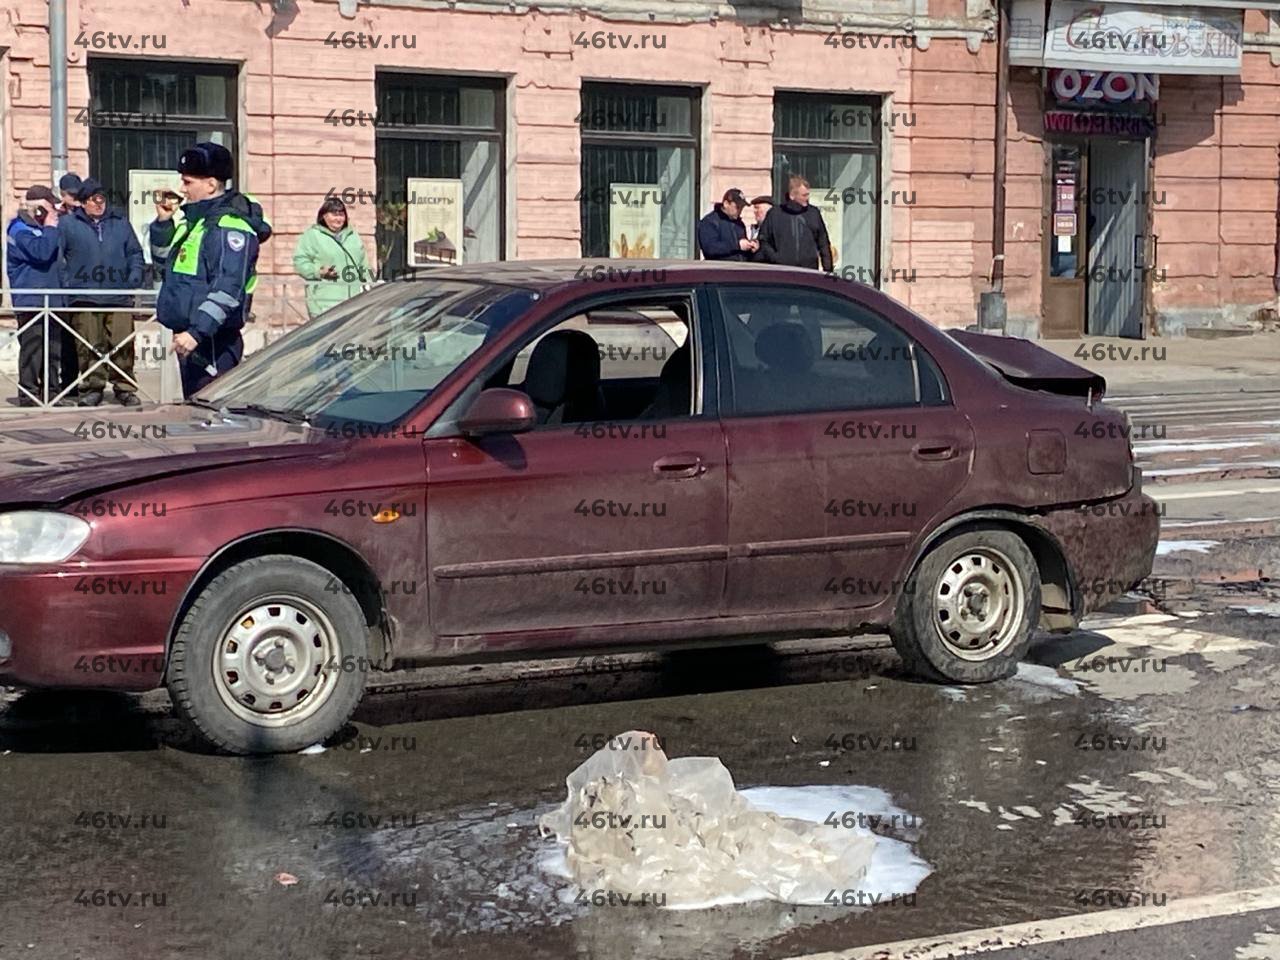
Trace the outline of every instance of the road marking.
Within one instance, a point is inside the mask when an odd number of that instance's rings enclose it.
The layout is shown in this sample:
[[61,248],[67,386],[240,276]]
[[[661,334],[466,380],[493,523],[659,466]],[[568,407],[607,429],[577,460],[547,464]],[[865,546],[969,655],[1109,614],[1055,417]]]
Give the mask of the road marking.
[[1074,940],[1089,937],[1280,908],[1280,885],[1172,901],[1167,906],[1121,908],[1057,918],[854,948],[849,950],[793,957],[788,960],[945,960],[959,956],[1022,948],[1033,945]]
[[[1153,498],[1159,501],[1193,499],[1202,499],[1260,493],[1280,493],[1280,482],[1273,481],[1265,485],[1260,483],[1250,486],[1220,486],[1210,483],[1195,484],[1196,487],[1203,487],[1212,489],[1201,490],[1184,489],[1176,491],[1148,491]],[[1180,487],[1192,486],[1179,484]]]

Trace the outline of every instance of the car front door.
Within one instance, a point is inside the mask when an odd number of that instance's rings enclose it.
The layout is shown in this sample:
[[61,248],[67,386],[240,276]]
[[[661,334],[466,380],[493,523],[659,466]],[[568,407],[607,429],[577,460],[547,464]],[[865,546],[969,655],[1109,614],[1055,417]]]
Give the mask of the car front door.
[[[606,627],[613,625],[716,617],[722,604],[727,552],[725,444],[703,358],[711,329],[691,290],[584,300],[540,324],[520,346],[481,375],[445,415],[443,436],[434,427],[426,439],[428,540],[433,632],[455,652],[478,642],[477,635]],[[543,422],[529,432],[469,438],[447,425],[483,387],[511,386],[529,393]],[[548,637],[551,645],[573,644],[576,637]]]
[[872,605],[895,589],[894,579],[919,531],[943,510],[968,479],[974,438],[967,418],[955,408],[933,360],[890,321],[840,294],[807,287],[736,285],[719,289],[720,374],[728,404],[723,417],[728,447],[730,553],[725,607],[727,616],[855,608]]

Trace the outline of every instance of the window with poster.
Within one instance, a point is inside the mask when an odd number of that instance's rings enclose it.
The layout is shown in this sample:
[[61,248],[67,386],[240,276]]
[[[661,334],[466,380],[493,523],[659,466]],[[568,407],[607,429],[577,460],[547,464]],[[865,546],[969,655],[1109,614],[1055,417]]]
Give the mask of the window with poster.
[[855,270],[873,283],[878,274],[881,195],[880,184],[880,99],[875,97],[837,97],[821,94],[776,92],[774,101],[773,164],[774,195],[779,202],[785,201],[788,177],[799,174],[810,183],[810,203],[821,209],[832,242],[836,270]]
[[504,252],[504,80],[500,78],[460,78],[379,72],[375,78],[378,122],[375,143],[377,214],[376,240],[379,277],[394,277],[409,267],[501,260]]
[[694,255],[699,161],[699,92],[696,88],[594,83],[582,84],[580,123],[582,141],[580,210],[583,257],[690,258]]
[[146,226],[155,218],[156,191],[178,190],[181,182],[175,170],[181,152],[198,141],[223,144],[236,156],[236,69],[234,65],[173,63],[157,60],[89,57],[87,65],[90,95],[88,107],[72,111],[71,121],[89,126],[89,170],[73,170],[83,177],[90,174],[105,186],[108,202],[128,218],[139,238],[146,260],[151,260]]

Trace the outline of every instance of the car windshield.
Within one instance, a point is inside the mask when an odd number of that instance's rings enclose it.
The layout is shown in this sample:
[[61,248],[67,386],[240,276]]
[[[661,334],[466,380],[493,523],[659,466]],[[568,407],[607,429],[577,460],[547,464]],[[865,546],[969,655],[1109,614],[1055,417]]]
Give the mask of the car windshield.
[[392,424],[413,409],[484,344],[495,337],[536,299],[534,291],[506,286],[449,280],[385,284],[341,304],[246,359],[243,364],[215,380],[196,397],[201,404],[299,421],[350,421],[373,424]]

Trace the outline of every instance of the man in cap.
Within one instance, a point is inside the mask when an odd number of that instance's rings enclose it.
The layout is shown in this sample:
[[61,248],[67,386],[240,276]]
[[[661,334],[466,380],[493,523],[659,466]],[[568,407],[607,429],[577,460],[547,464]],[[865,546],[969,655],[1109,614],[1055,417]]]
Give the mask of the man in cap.
[[224,186],[234,175],[232,155],[224,146],[203,141],[181,153],[177,167],[186,201],[181,224],[174,225],[174,204],[162,202],[156,204],[157,218],[150,226],[149,238],[153,260],[165,273],[157,301],[157,320],[174,332],[173,347],[178,356],[184,396],[189,398],[217,376],[239,364],[244,351],[241,331],[249,313],[259,247],[272,233],[260,205],[250,197]]
[[128,407],[140,404],[134,375],[134,356],[132,298],[127,295],[103,295],[98,291],[138,289],[142,282],[143,260],[141,245],[131,224],[117,209],[108,206],[105,187],[91,176],[83,181],[77,196],[80,204],[71,215],[60,218],[59,229],[62,256],[63,286],[76,292],[68,295],[71,312],[71,322],[78,335],[76,343],[81,378],[80,406],[97,406],[102,402],[106,385],[110,379],[116,401]]
[[740,216],[748,203],[744,194],[739,188],[730,188],[724,195],[722,200],[698,224],[697,235],[700,251],[706,260],[748,261],[758,247],[753,241],[747,239],[745,226]]
[[[57,196],[46,186],[36,185],[26,191],[24,207],[7,226],[8,246],[6,267],[19,329],[19,406],[30,407],[43,400],[42,387],[48,374],[50,399],[60,391],[62,330],[56,322],[49,321],[49,354],[46,366],[44,323],[37,320],[38,313],[45,305],[45,294],[24,293],[22,289],[57,288],[61,286],[58,260],[59,248]],[[48,295],[49,307],[61,306],[59,295]]]

